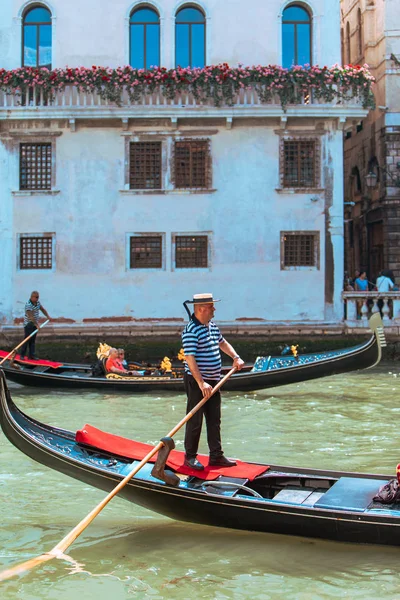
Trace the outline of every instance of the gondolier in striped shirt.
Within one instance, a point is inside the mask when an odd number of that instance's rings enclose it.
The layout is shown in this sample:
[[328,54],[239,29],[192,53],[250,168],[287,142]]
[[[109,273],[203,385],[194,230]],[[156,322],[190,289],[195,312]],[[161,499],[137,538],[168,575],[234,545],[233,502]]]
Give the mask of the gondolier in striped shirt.
[[[39,291],[33,291],[30,296],[30,298],[25,305],[24,328],[25,337],[27,337],[39,327],[39,316],[40,310],[50,321],[51,318],[44,307],[43,307],[39,301]],[[36,333],[22,346],[20,353],[20,358],[24,360],[27,349],[29,348],[29,359],[36,359],[35,352]]]
[[[233,359],[233,366],[240,370],[244,363],[232,346],[225,340],[216,324],[212,321],[215,311],[215,301],[211,293],[193,295],[193,301],[186,301],[185,308],[187,303],[193,303],[194,311],[188,324],[182,334],[182,340],[185,359],[185,372],[184,379],[187,396],[187,412],[191,411],[204,397],[209,399],[212,389],[221,378],[221,350]],[[235,462],[226,458],[223,454],[220,429],[221,419],[221,397],[218,390],[186,424],[185,439],[185,466],[199,470],[203,470],[204,466],[196,459],[204,414],[207,428],[207,438],[209,449],[209,465],[226,467],[235,466]]]

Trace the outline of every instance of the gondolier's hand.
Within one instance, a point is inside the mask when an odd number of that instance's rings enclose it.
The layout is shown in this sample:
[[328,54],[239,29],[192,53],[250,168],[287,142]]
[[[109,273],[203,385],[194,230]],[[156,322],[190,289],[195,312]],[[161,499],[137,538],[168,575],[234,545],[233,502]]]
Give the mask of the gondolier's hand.
[[233,362],[233,368],[234,366],[237,370],[241,370],[244,365],[244,361],[238,355],[234,357]]
[[208,399],[211,395],[212,389],[213,389],[211,385],[205,382],[204,382],[200,385],[199,386],[203,394],[203,397]]

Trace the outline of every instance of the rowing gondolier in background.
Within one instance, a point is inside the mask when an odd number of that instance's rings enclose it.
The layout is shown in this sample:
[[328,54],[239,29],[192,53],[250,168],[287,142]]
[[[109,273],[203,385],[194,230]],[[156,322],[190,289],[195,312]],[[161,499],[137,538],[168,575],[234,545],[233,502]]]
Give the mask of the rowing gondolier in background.
[[[192,301],[187,301],[183,304],[188,311],[186,304],[191,302],[194,306],[194,312],[182,334],[182,341],[185,358],[185,369],[184,380],[187,397],[187,412],[191,411],[202,399],[210,397],[212,389],[221,378],[221,350],[233,359],[233,366],[239,370],[243,367],[244,362],[235,351],[231,344],[225,340],[216,324],[212,321],[215,311],[215,301],[211,293],[195,294]],[[185,439],[185,466],[202,471],[205,467],[196,459],[202,426],[203,413],[205,417],[207,429],[207,438],[209,449],[209,465],[227,467],[237,465],[234,461],[227,459],[223,453],[221,441],[221,396],[218,390],[186,424]]]
[[[25,337],[27,337],[35,331],[39,326],[39,314],[40,310],[50,321],[51,318],[46,310],[39,301],[39,291],[33,291],[30,296],[30,298],[25,305],[24,328]],[[29,359],[36,359],[35,352],[36,333],[21,347],[20,358],[24,359],[28,348],[29,348],[28,355]]]

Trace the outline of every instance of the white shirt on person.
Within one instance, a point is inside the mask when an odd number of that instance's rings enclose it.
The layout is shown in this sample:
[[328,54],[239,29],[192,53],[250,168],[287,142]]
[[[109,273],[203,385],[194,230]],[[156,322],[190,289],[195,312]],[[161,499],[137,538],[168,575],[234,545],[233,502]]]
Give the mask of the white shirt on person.
[[41,308],[41,304],[38,300],[35,304],[30,299],[26,302],[25,307],[24,324],[24,328],[30,322],[34,324],[35,324],[30,318],[28,315],[28,311],[32,312],[33,316],[37,323],[39,319],[39,312]]
[[386,276],[380,276],[379,278],[378,276],[376,283],[376,287],[378,292],[383,292],[385,293],[390,291],[394,286],[394,284],[390,278]]

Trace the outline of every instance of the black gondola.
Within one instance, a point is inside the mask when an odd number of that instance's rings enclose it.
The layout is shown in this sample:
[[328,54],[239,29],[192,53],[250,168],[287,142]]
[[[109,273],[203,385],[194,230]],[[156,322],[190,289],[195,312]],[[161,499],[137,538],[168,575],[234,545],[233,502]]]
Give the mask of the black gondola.
[[[226,382],[224,389],[235,391],[252,391],[274,387],[372,367],[380,362],[382,354],[381,348],[386,345],[382,321],[379,313],[375,313],[368,322],[373,335],[367,342],[345,349],[295,356],[261,357],[252,365],[235,374]],[[145,375],[122,379],[108,379],[104,377],[92,377],[89,366],[79,368],[75,365],[52,363],[45,361],[33,361],[29,363],[20,363],[17,368],[4,363],[1,367],[9,380],[25,385],[55,388],[74,389],[88,388],[106,392],[113,391],[144,392],[163,391],[180,392],[184,389],[182,376],[154,375]]]
[[[390,480],[391,476],[330,471],[239,462],[237,467],[203,471],[206,480],[199,477],[199,472],[182,476],[177,487],[170,486],[151,476],[152,465],[146,464],[121,490],[120,497],[174,519],[201,524],[255,531],[279,533],[341,541],[400,545],[400,504],[384,505],[373,500],[379,488]],[[80,443],[75,433],[43,424],[22,413],[13,402],[4,375],[0,372],[0,420],[2,429],[10,441],[25,454],[38,462],[109,493],[138,463],[142,456],[132,459],[136,446],[130,452],[129,447],[137,443],[97,431],[98,447],[90,444],[90,438],[84,438]],[[174,464],[184,461],[178,452]],[[143,445],[142,452],[146,453],[151,446]],[[120,454],[121,442],[125,449],[124,455]],[[91,427],[85,425],[84,432]]]

